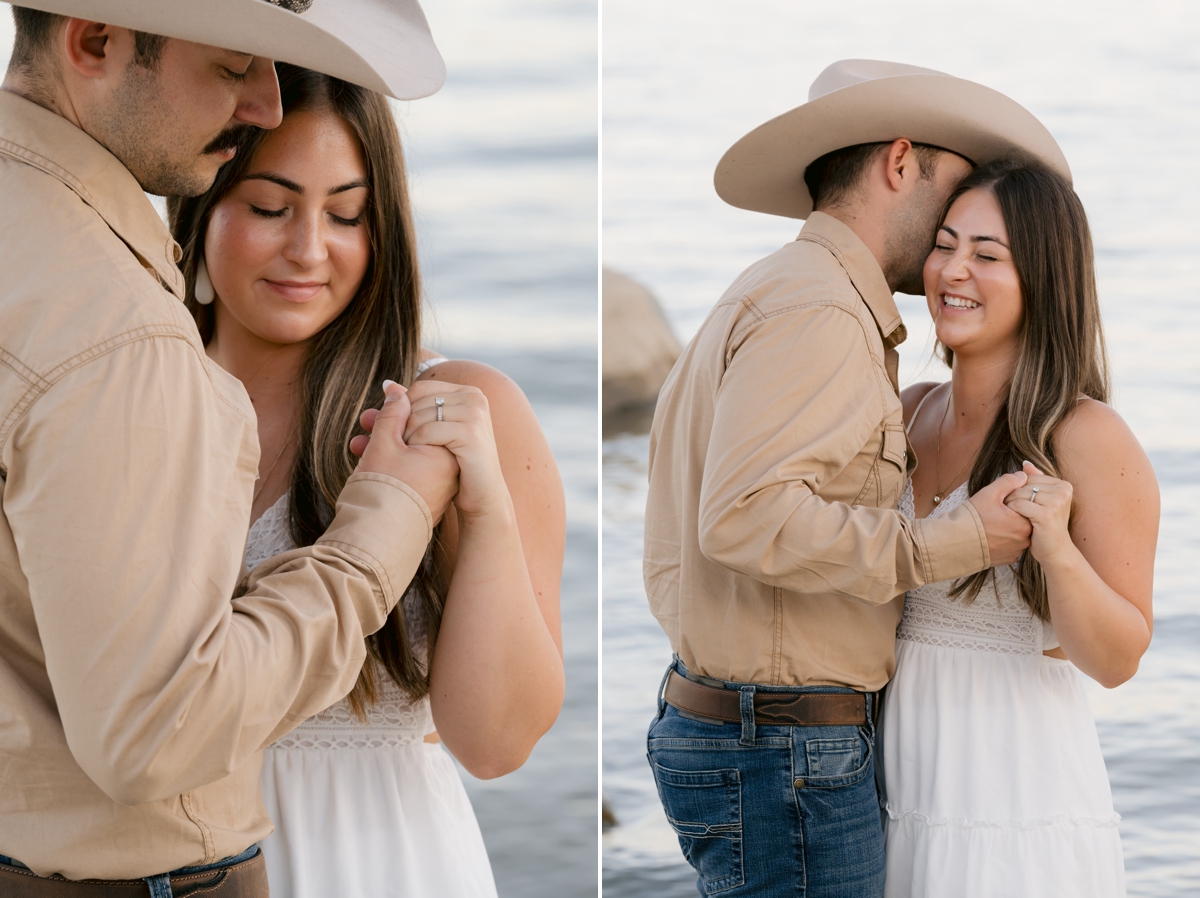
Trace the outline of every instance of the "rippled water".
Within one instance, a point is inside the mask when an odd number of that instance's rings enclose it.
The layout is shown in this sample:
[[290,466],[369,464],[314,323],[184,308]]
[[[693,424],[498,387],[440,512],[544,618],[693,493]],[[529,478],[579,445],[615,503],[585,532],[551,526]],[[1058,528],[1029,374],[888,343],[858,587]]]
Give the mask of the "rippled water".
[[[561,716],[521,770],[487,783],[464,774],[503,898],[579,898],[596,894],[597,809],[597,410],[596,221],[597,171],[596,4],[587,0],[422,0],[449,73],[444,89],[432,98],[395,105],[407,152],[424,274],[433,322],[428,343],[449,356],[477,358],[503,369],[526,390],[554,451],[566,487],[568,532],[562,596],[567,695]],[[0,3],[0,60],[7,60],[11,43],[10,12]]]
[[[971,78],[1011,95],[1038,115],[1062,144],[1091,220],[1096,244],[1099,284],[1116,384],[1116,406],[1149,451],[1163,489],[1163,515],[1156,569],[1156,636],[1136,678],[1114,691],[1088,685],[1119,813],[1131,895],[1165,897],[1200,892],[1200,617],[1194,561],[1200,553],[1200,312],[1193,298],[1200,269],[1200,182],[1190,174],[1200,129],[1200,16],[1185,2],[1075,4],[1024,0],[993,6],[919,2],[898,6],[860,0],[820,5],[768,0],[735,8],[713,2],[604,0],[604,254],[606,263],[642,281],[660,297],[681,338],[688,339],[737,272],[794,237],[800,223],[725,207],[711,188],[712,169],[726,147],[752,127],[804,101],[812,78],[836,58],[890,58]],[[670,647],[645,606],[640,567],[647,437],[627,434],[603,441],[603,783],[620,825],[604,835],[604,896],[694,896],[694,876],[682,859],[658,803],[644,755],[644,736]],[[911,336],[902,347],[902,381],[945,378],[945,370],[929,360],[928,318],[921,299],[897,297]]]
[[431,342],[448,355],[481,359],[510,374],[527,393],[552,446],[566,487],[568,532],[562,598],[567,694],[562,714],[522,769],[498,780],[478,781],[463,773],[492,861],[501,898],[579,898],[596,894],[597,809],[597,438],[597,108],[596,5],[588,0],[422,0],[448,69],[447,84],[435,97],[397,105],[408,153],[426,287],[437,326]]

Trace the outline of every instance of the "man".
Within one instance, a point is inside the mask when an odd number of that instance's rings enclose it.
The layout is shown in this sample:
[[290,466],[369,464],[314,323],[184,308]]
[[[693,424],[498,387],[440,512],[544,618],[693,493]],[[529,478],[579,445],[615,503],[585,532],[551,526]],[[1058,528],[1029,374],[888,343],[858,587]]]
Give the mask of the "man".
[[314,545],[265,562],[243,581],[242,556],[259,461],[254,410],[241,384],[209,362],[183,298],[178,248],[143,192],[196,194],[206,189],[231,153],[237,128],[278,126],[282,110],[271,55],[311,64],[410,99],[436,90],[445,72],[418,6],[410,2],[292,2],[33,0],[47,11],[14,8],[17,42],[0,94],[0,273],[0,770],[0,893],[7,895],[170,895],[173,889],[214,895],[266,895],[265,873],[254,843],[271,831],[257,789],[262,746],[349,692],[365,657],[364,636],[379,628],[407,585],[456,486],[457,469],[449,452],[405,447],[401,438],[409,407],[403,389],[392,385],[356,474],[347,482],[326,535]]
[[972,164],[1014,153],[1031,154],[1064,171],[1066,164],[1052,137],[1025,109],[992,90],[927,69],[850,59],[827,67],[810,90],[810,102],[754,130],[726,153],[715,174],[718,194],[735,206],[808,220],[796,241],[747,269],[726,292],[674,368],[660,394],[651,437],[644,570],[649,602],[678,656],[667,675],[647,746],[661,798],[705,894],[772,895],[862,896],[883,894],[883,844],[872,759],[877,695],[893,672],[895,632],[905,590],[1013,561],[1028,544],[1029,524],[1002,504],[1025,475],[1006,475],[945,516],[909,522],[894,510],[911,468],[897,383],[897,346],[906,334],[891,293],[923,293],[922,272],[942,205]]

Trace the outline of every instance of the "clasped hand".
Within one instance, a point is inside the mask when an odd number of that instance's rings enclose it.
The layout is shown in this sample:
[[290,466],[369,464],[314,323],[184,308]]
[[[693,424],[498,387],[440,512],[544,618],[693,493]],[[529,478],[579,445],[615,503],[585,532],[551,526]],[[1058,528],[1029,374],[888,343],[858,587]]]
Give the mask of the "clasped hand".
[[[362,457],[360,469],[372,462],[381,421],[393,418],[392,406],[398,403],[389,431],[394,441],[409,453],[403,473],[381,470],[408,483],[423,496],[436,518],[440,518],[452,497],[460,513],[468,520],[494,511],[511,509],[511,500],[501,472],[487,399],[478,388],[434,380],[420,380],[406,391],[397,384],[387,387],[388,399],[383,410],[367,409],[359,420],[370,436],[359,435],[351,441],[351,450]],[[438,420],[437,398],[442,398],[442,420]]]
[[1023,463],[1023,471],[1027,477],[1025,485],[1011,491],[1004,500],[1006,506],[1029,520],[1032,526],[1030,550],[1034,557],[1044,566],[1057,556],[1074,548],[1069,531],[1073,499],[1073,489],[1071,483],[1044,474],[1029,461]]

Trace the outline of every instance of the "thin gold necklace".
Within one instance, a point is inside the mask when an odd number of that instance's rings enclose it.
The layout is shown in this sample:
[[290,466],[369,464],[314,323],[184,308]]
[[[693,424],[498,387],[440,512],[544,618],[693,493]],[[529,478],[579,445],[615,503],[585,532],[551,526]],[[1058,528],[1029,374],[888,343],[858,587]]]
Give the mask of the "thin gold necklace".
[[291,426],[290,420],[287,432],[288,436],[283,441],[280,450],[269,469],[267,471],[266,475],[260,478],[259,485],[252,497],[252,506],[257,501],[286,450],[290,442]]
[[[940,446],[941,438],[952,395],[952,390],[947,392],[947,397],[942,417],[937,431],[935,465],[935,494],[933,498],[933,506],[938,506],[945,497],[945,490],[938,486],[941,482],[940,473]],[[965,466],[960,466],[951,482],[955,482],[961,474]]]

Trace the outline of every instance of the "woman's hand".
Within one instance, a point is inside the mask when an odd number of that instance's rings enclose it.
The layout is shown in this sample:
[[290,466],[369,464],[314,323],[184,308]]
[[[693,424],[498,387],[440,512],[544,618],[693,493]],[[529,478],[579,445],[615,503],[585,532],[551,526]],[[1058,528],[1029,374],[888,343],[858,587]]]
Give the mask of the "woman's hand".
[[[488,400],[480,389],[436,380],[418,380],[409,388],[408,397],[412,406],[404,436],[407,446],[443,446],[456,457],[460,469],[459,489],[453,503],[467,520],[495,513],[513,516],[512,501],[502,473],[493,430]],[[438,420],[438,399],[442,401],[442,420]]]
[[386,474],[406,483],[424,499],[435,521],[440,520],[458,489],[459,466],[453,454],[440,447],[408,446],[402,438],[411,418],[410,401],[404,386],[385,381],[385,399],[382,410],[367,409],[359,419],[369,435],[358,435],[351,440],[350,451],[361,459],[356,470]]
[[1069,482],[1042,474],[1032,463],[1025,461],[1022,468],[1028,477],[1026,485],[1011,492],[1005,500],[1007,507],[1029,519],[1032,525],[1030,548],[1034,558],[1044,567],[1077,552],[1069,531],[1069,526],[1073,500],[1073,487]]

